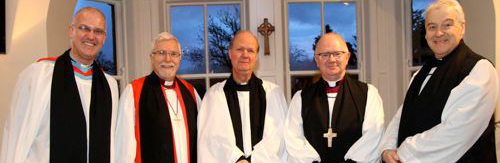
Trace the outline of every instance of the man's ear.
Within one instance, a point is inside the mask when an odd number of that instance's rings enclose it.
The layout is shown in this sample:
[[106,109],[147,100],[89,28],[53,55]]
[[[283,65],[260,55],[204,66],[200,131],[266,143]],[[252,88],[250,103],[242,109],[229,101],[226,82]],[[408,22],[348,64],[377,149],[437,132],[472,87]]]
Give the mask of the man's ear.
[[466,26],[466,22],[462,22],[461,24],[462,30],[462,39],[465,34]]

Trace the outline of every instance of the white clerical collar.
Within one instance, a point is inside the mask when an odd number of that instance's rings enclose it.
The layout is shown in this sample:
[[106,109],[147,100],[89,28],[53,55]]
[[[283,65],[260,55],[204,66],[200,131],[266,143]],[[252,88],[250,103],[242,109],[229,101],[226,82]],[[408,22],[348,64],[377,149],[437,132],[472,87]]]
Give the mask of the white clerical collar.
[[329,87],[333,87],[337,86],[337,84],[340,80],[341,79],[334,81],[330,81],[326,80],[324,81],[328,81],[327,82],[329,86]]
[[173,80],[171,81],[165,81],[164,84],[166,86],[172,86],[174,82]]
[[238,83],[238,85],[242,85],[243,86],[248,84],[248,82],[244,82],[242,83]]
[[74,61],[74,63],[78,64],[80,68],[81,67],[85,69],[91,68],[92,64],[93,64],[94,60],[89,64],[87,65],[79,62],[75,59],[72,57],[72,52],[71,54],[70,52],[71,55],[69,55],[72,61]]

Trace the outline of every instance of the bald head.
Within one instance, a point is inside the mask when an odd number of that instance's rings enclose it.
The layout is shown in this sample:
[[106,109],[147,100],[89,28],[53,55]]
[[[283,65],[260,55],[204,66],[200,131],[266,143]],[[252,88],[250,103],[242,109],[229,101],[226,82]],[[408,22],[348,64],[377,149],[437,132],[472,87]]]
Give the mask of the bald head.
[[[336,42],[340,44],[344,44],[347,49],[346,41],[338,34],[334,32],[330,32],[325,34],[318,40],[315,50],[316,52],[320,44],[324,44],[328,43],[332,41]],[[317,52],[314,53],[317,54]]]
[[346,69],[350,55],[348,48],[345,41],[339,34],[333,33],[327,33],[320,38],[316,46],[314,58],[319,70],[321,71],[322,76],[325,80],[332,81],[336,81],[342,79],[346,73]]
[[[73,15],[72,22],[71,24],[73,25],[78,23],[79,20],[85,15],[90,13],[94,15],[96,14],[100,16],[100,19],[106,20],[105,15],[103,12],[96,8],[92,7],[84,7],[79,10]],[[104,26],[106,26],[106,25],[105,21],[104,22]]]
[[[230,42],[229,49],[231,49],[232,48],[234,44],[234,40],[238,38],[239,37],[243,37],[250,36],[254,38],[257,43],[257,53],[259,52],[260,48],[259,43],[258,45],[258,40],[254,34],[247,30],[241,30],[237,32],[231,40]],[[244,36],[239,36],[242,35]]]

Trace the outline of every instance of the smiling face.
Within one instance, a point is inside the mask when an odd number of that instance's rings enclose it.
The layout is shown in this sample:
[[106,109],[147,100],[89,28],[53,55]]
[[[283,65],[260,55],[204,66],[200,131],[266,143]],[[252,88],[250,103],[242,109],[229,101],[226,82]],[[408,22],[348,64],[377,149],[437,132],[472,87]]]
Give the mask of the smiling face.
[[84,8],[77,13],[74,18],[72,24],[69,28],[69,36],[71,40],[71,54],[74,59],[81,63],[86,64],[90,64],[95,58],[99,51],[100,51],[106,37],[106,25],[104,16],[97,9],[91,8]]
[[343,78],[346,72],[346,67],[348,63],[350,56],[346,43],[338,34],[329,33],[322,36],[318,42],[316,48],[314,58],[319,70],[321,71],[322,76],[325,80],[334,81],[339,80]]
[[453,8],[449,7],[441,7],[435,9],[428,12],[426,18],[426,39],[429,46],[435,54],[435,57],[439,59],[444,57],[454,50],[457,47],[465,32],[465,22],[458,22],[457,12]]
[[176,71],[178,70],[181,57],[181,52],[179,44],[176,39],[169,39],[165,40],[161,40],[156,42],[151,55],[150,54],[151,59],[151,63],[154,71],[160,78],[166,81],[172,81],[175,79]]
[[238,75],[240,74],[244,76],[251,75],[255,66],[257,59],[258,47],[258,43],[255,37],[249,32],[241,32],[236,35],[233,41],[232,45],[229,50],[229,53],[232,66],[232,70],[233,74]]

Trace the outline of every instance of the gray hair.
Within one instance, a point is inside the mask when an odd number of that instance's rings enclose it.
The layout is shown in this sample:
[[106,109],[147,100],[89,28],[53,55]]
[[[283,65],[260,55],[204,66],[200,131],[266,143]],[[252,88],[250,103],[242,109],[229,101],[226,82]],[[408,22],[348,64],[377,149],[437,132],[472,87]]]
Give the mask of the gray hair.
[[426,19],[428,18],[428,13],[433,10],[445,7],[447,7],[451,8],[455,10],[457,14],[457,18],[460,24],[465,22],[465,18],[463,9],[459,2],[455,0],[437,0],[437,1],[430,4],[425,11]]
[[156,43],[162,41],[173,40],[177,42],[178,48],[181,53],[182,53],[182,49],[181,48],[180,43],[177,38],[173,35],[167,32],[161,32],[161,33],[157,35],[155,39],[154,39],[152,43],[152,48],[150,49],[154,49]]

